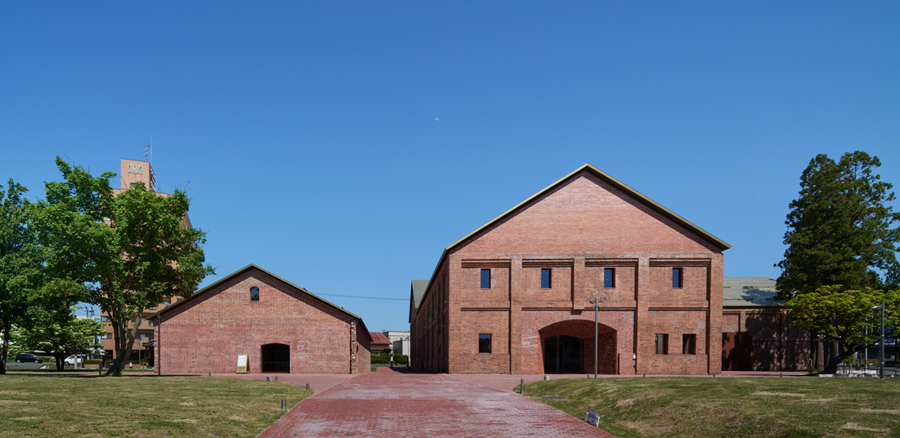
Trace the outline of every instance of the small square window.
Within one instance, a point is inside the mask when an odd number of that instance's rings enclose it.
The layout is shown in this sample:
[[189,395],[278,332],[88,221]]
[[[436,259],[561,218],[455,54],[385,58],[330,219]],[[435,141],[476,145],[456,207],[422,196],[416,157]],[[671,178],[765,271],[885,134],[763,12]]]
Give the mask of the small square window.
[[480,288],[487,289],[491,288],[491,269],[481,269]]
[[672,288],[679,288],[683,287],[683,268],[673,268],[672,273]]
[[655,334],[655,354],[668,354],[668,334]]
[[682,354],[688,354],[692,355],[696,354],[696,334],[683,334],[683,340],[682,344],[683,350]]
[[615,288],[615,268],[604,268],[604,288]]
[[546,289],[551,288],[551,269],[547,268],[549,269],[541,269],[541,288],[542,288]]
[[251,301],[259,301],[259,291],[258,287],[251,287],[250,290],[250,297]]
[[491,353],[491,334],[479,334],[479,353]]

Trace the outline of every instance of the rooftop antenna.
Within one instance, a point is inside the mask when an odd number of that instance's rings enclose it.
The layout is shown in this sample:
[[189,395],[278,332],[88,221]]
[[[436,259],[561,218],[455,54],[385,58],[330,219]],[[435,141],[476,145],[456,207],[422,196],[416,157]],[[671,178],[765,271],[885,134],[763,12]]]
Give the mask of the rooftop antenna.
[[152,169],[152,135],[150,139],[150,144],[145,146],[143,152],[144,161],[148,161],[150,164],[149,168],[150,176],[150,183],[151,187],[148,187],[152,190],[155,190],[156,183],[156,179]]

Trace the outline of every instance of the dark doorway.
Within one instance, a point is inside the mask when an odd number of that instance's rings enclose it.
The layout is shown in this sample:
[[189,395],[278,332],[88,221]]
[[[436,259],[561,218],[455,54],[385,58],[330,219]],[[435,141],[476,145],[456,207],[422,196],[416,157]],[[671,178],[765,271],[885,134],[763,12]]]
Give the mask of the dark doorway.
[[290,372],[290,346],[283,344],[269,344],[262,346],[262,372]]
[[560,335],[548,338],[544,341],[544,372],[550,374],[576,373],[579,374],[583,372],[582,355],[582,340],[576,337]]
[[752,354],[753,346],[752,333],[746,332],[732,332],[728,333],[723,333],[722,366],[722,371],[752,371]]

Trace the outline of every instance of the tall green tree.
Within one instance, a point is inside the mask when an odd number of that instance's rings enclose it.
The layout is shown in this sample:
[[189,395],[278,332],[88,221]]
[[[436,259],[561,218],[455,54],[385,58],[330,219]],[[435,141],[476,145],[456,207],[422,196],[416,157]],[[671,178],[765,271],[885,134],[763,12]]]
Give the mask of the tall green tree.
[[[184,192],[177,190],[171,195],[158,194],[141,184],[115,195],[108,182],[115,174],[108,172],[95,177],[81,167],[72,166],[57,157],[56,163],[63,175],[64,182],[47,183],[47,205],[42,223],[46,224],[43,240],[52,249],[48,265],[57,273],[69,273],[69,278],[78,282],[89,291],[89,302],[97,305],[108,315],[114,336],[114,351],[117,358],[130,357],[143,311],[171,296],[189,297],[206,275],[215,273],[210,266],[204,265],[205,257],[201,246],[205,241],[205,233],[186,224],[190,201]],[[121,370],[125,362],[119,359],[109,373],[115,373]]]
[[818,340],[830,344],[836,344],[839,348],[833,356],[828,357],[823,372],[833,374],[843,360],[866,348],[874,346],[880,339],[880,310],[873,309],[885,301],[885,326],[889,328],[900,327],[900,291],[884,291],[867,288],[859,290],[847,290],[840,285],[820,286],[816,291],[797,295],[786,303],[788,315],[794,325],[808,329],[818,334]]
[[[0,347],[0,359],[8,357],[12,330],[13,326],[29,326],[35,318],[39,318],[47,306],[42,306],[40,286],[42,257],[34,229],[31,225],[33,217],[33,207],[25,197],[26,188],[10,179],[6,192],[0,184],[0,332],[2,332],[2,347]],[[0,375],[6,373],[6,360],[0,360]]]
[[55,358],[56,368],[60,371],[64,370],[64,359],[68,356],[74,354],[88,353],[95,344],[95,337],[103,333],[103,324],[89,319],[80,319],[71,314],[69,317],[61,321],[47,324],[38,324],[26,330],[21,331],[17,340],[25,349],[44,352]]
[[815,156],[801,175],[801,188],[798,199],[791,202],[786,222],[788,229],[783,240],[787,247],[783,260],[776,265],[783,270],[776,282],[780,299],[787,299],[816,291],[822,286],[841,285],[847,290],[861,290],[865,288],[883,288],[885,283],[897,282],[900,270],[896,257],[900,233],[896,224],[900,219],[900,214],[894,212],[888,202],[895,200],[891,184],[881,180],[874,170],[881,165],[878,158],[861,151],[844,154],[838,163],[823,154]]

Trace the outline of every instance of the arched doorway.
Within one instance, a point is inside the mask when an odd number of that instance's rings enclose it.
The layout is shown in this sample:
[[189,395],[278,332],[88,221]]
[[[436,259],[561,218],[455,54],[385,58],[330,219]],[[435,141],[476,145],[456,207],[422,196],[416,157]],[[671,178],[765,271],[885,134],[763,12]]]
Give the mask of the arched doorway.
[[290,372],[290,349],[289,345],[281,344],[268,344],[262,346],[262,364],[261,368],[262,372]]
[[544,372],[550,374],[576,373],[581,374],[583,371],[582,339],[571,336],[560,335],[544,339]]
[[[579,319],[569,319],[550,324],[539,330],[542,363],[543,372],[548,374],[565,373],[593,373],[595,368],[595,341],[594,337],[595,325],[594,321]],[[601,374],[618,374],[617,331],[611,327],[601,323],[597,325],[598,336],[596,342],[598,348],[596,353],[597,363],[597,372]]]

